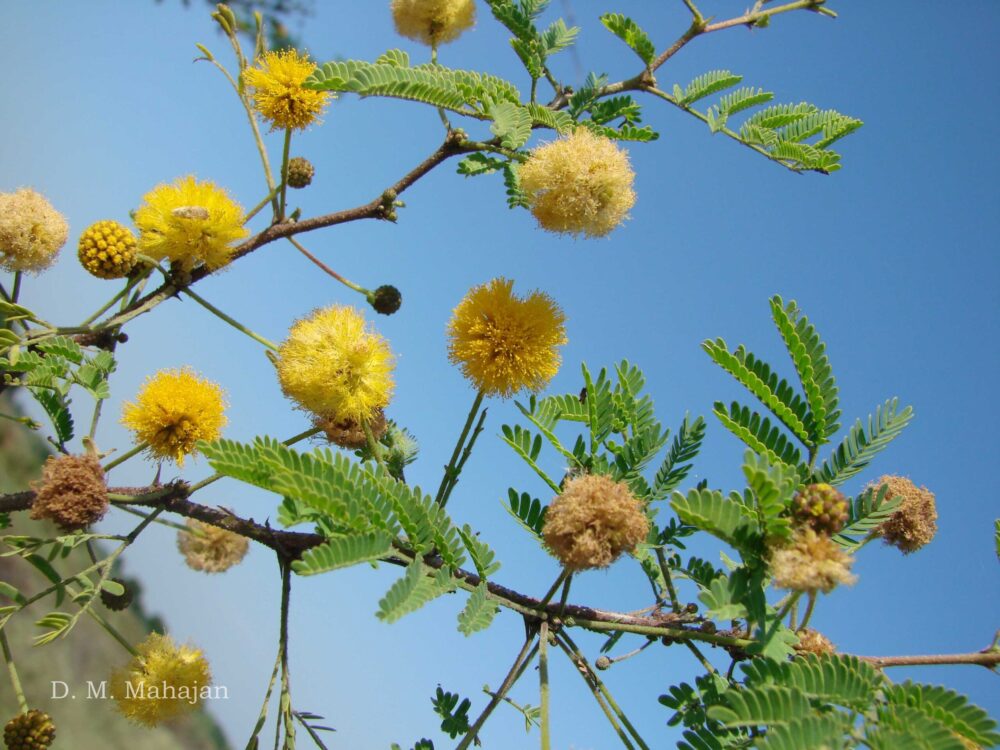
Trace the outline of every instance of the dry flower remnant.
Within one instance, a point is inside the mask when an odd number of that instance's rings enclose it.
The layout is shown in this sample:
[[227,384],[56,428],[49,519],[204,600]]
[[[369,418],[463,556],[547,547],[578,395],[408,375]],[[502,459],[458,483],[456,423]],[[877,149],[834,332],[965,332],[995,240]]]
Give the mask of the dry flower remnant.
[[360,312],[349,306],[334,305],[316,311],[293,325],[286,340],[280,345],[276,362],[277,372],[282,391],[302,408],[322,420],[359,422],[373,419],[378,411],[388,405],[394,389],[392,374],[395,365],[392,353],[386,340],[368,325]]
[[771,567],[775,585],[780,588],[803,592],[830,592],[838,585],[855,583],[856,577],[849,572],[854,559],[827,536],[818,534],[811,528],[806,527],[798,530],[793,536],[789,544],[774,551],[771,560]]
[[820,632],[811,628],[805,628],[797,632],[799,643],[795,646],[795,650],[800,653],[811,653],[819,656],[836,653],[836,649],[832,642],[824,635]]
[[579,127],[572,134],[537,148],[519,170],[521,188],[527,197],[531,211],[542,228],[552,232],[601,237],[608,234],[625,220],[636,199],[633,188],[634,176],[627,153],[608,138],[594,134],[584,127]]
[[179,531],[177,537],[177,545],[188,567],[194,570],[209,573],[218,573],[223,572],[240,563],[246,555],[249,548],[249,541],[244,537],[232,532],[198,520],[189,518],[186,523],[188,531]]
[[475,24],[475,0],[392,0],[391,9],[396,30],[400,35],[433,47],[453,41]]
[[[317,426],[322,428],[328,440],[332,443],[346,449],[360,449],[367,444],[366,434],[361,424],[354,420],[345,420],[337,421],[330,418],[317,420]],[[388,424],[383,411],[379,408],[369,420],[369,428],[376,440],[380,440],[387,432]]]
[[81,234],[78,245],[78,257],[85,270],[96,277],[104,279],[124,278],[131,272],[137,263],[136,246],[136,238],[128,228],[113,220],[103,220],[92,224]]
[[185,457],[196,452],[196,443],[200,440],[213,440],[218,438],[227,420],[224,414],[225,401],[222,389],[215,383],[199,377],[189,368],[160,371],[147,379],[135,400],[124,405],[122,423],[132,430],[137,443],[147,443],[151,454],[156,458],[176,460],[182,466]]
[[139,724],[151,727],[194,710],[205,696],[211,682],[209,666],[201,650],[187,646],[176,646],[171,638],[152,632],[137,648],[138,654],[123,668],[113,671],[108,686],[108,694],[114,696],[119,711],[127,718]]
[[331,93],[306,89],[302,85],[317,67],[306,55],[301,55],[295,48],[279,51],[267,52],[257,61],[258,67],[247,68],[243,73],[243,79],[250,91],[255,110],[271,124],[271,129],[302,130],[316,122],[332,97]]
[[230,198],[226,191],[209,181],[199,182],[191,175],[177,179],[173,184],[160,184],[143,197],[143,204],[135,211],[135,223],[140,231],[139,246],[141,251],[155,260],[167,259],[178,264],[187,272],[202,265],[214,271],[230,262],[235,242],[250,234],[243,224],[244,212],[241,206]]
[[89,455],[59,455],[48,458],[43,466],[41,480],[34,485],[36,496],[30,514],[33,519],[45,519],[53,521],[64,531],[73,531],[86,528],[102,518],[107,510],[109,502],[103,469],[96,457]]
[[507,398],[524,389],[536,392],[541,390],[557,372],[561,363],[558,347],[566,343],[565,316],[556,303],[545,293],[531,292],[522,299],[512,294],[513,281],[499,278],[472,289],[454,310],[449,326],[449,358],[476,387],[485,394]]
[[649,523],[641,503],[625,484],[600,475],[583,475],[567,482],[563,491],[552,503],[546,512],[543,536],[549,550],[570,571],[607,567],[625,552],[630,552],[648,535]]
[[895,513],[877,529],[887,543],[896,547],[906,554],[912,553],[929,543],[934,537],[937,531],[937,516],[935,495],[925,487],[918,487],[907,478],[887,475],[882,477],[871,486],[875,492],[883,485],[888,485],[886,500],[900,495],[902,500]]
[[53,264],[59,251],[68,239],[68,225],[64,216],[55,209],[43,195],[29,188],[22,188],[13,193],[0,193],[0,269],[16,272],[40,272]]

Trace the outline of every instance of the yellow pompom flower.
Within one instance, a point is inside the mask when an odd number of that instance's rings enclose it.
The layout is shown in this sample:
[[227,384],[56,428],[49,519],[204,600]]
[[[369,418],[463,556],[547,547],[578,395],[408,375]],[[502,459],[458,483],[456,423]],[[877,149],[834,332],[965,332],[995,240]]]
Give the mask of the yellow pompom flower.
[[633,188],[634,176],[627,153],[608,138],[596,135],[584,127],[579,127],[572,134],[537,148],[525,163],[519,167],[521,188],[527,197],[531,211],[542,228],[552,232],[599,237],[607,235],[624,221],[636,198]]
[[81,234],[78,245],[78,256],[81,263],[87,271],[98,278],[113,279],[127,277],[137,262],[135,237],[129,229],[116,221],[104,220],[93,224]]
[[520,299],[512,293],[513,281],[497,278],[484,285],[473,288],[454,310],[449,326],[449,358],[478,389],[488,395],[497,395],[506,398],[523,389],[539,392],[558,371],[561,359],[557,348],[566,343],[565,316],[558,306],[548,295],[535,291]]
[[112,672],[108,692],[116,701],[118,710],[127,718],[136,723],[150,727],[193,711],[210,691],[211,677],[207,661],[200,650],[187,646],[176,646],[170,637],[153,632],[137,648],[138,654],[125,667]]
[[393,0],[391,7],[393,18],[397,32],[403,36],[433,47],[453,41],[465,31],[473,26],[475,21],[475,0]]
[[293,325],[286,340],[280,345],[276,364],[279,381],[283,392],[305,410],[313,413],[320,420],[351,421],[360,422],[371,419],[388,404],[394,389],[392,374],[395,365],[393,356],[386,340],[369,326],[360,312],[349,306],[335,305],[315,311]]
[[63,215],[56,210],[44,196],[31,189],[24,188],[12,193],[0,193],[0,268],[13,272],[40,272],[54,263],[57,253],[68,239],[68,225]]
[[213,382],[200,378],[189,368],[170,370],[162,370],[147,379],[135,400],[124,405],[122,423],[133,431],[137,443],[148,443],[150,453],[158,458],[175,460],[182,466],[185,456],[196,453],[196,441],[218,439],[227,420],[223,412],[225,407],[223,390]]
[[295,48],[273,52],[267,52],[257,62],[259,67],[248,67],[243,74],[243,80],[250,90],[255,110],[266,120],[271,123],[272,129],[304,129],[315,122],[322,113],[332,96],[330,92],[306,89],[301,85],[317,68],[307,55],[300,55]]
[[234,243],[246,237],[250,232],[243,226],[244,210],[225,191],[209,181],[199,182],[191,175],[177,179],[173,184],[160,184],[143,197],[143,204],[135,211],[135,222],[140,232],[139,245],[142,252],[156,260],[166,259],[179,263],[187,271],[203,265],[212,271],[230,262]]

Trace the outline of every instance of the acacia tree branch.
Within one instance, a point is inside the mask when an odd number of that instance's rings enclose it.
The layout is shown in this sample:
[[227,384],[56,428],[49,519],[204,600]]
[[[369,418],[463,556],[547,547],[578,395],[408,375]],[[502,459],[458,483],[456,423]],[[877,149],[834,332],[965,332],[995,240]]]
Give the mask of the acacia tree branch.
[[858,658],[869,663],[878,668],[898,666],[951,665],[967,664],[984,666],[991,669],[997,668],[1000,663],[1000,650],[994,649],[988,649],[980,652],[950,654],[871,657],[873,656],[859,656]]

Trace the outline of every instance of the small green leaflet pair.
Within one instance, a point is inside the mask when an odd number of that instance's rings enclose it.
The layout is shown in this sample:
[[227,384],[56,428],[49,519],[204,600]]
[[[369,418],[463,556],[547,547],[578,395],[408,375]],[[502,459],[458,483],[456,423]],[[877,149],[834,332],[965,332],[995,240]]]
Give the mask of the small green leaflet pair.
[[[476,586],[466,585],[472,592],[459,618],[459,630],[468,635],[489,626],[498,609],[488,593],[486,580],[500,568],[493,551],[468,525],[458,529],[442,507],[418,487],[410,487],[378,469],[368,467],[326,447],[303,454],[269,437],[258,437],[251,445],[223,439],[198,446],[215,471],[283,496],[278,518],[285,527],[311,522],[327,541],[304,552],[291,566],[299,575],[315,575],[354,565],[390,560],[405,567],[405,571],[380,600],[377,616],[390,624],[432,600],[461,586],[455,575],[469,556],[481,580]],[[440,561],[431,565],[427,556]]]

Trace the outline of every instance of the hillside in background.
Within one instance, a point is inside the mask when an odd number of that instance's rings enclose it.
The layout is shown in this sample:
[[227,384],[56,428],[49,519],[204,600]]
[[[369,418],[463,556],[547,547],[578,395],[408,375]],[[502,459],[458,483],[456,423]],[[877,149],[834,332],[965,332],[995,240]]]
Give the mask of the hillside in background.
[[[98,683],[108,677],[111,669],[128,661],[128,653],[89,617],[83,617],[68,637],[40,648],[30,646],[37,631],[33,623],[55,607],[50,597],[15,616],[6,628],[20,676],[29,704],[52,715],[58,731],[53,748],[120,750],[227,750],[230,746],[212,715],[200,710],[168,726],[151,730],[132,725],[116,712],[111,700],[86,699],[88,681]],[[41,439],[10,420],[0,419],[0,492],[23,491],[37,476],[49,450]],[[138,594],[130,609],[117,613],[97,607],[132,644],[140,641],[153,629],[163,629],[159,618],[146,613]],[[34,568],[17,557],[1,557],[0,578],[29,596],[48,584]],[[52,536],[52,528],[30,520],[24,512],[12,515],[13,526],[2,533]],[[0,679],[0,724],[17,712],[17,704],[5,670]],[[90,561],[82,548],[58,564],[63,574],[86,567]],[[67,682],[77,699],[52,700],[52,680]],[[6,394],[0,394],[0,414],[14,414],[17,409]],[[65,601],[60,608],[67,612],[73,605]],[[138,582],[123,575],[133,585],[140,591]]]

